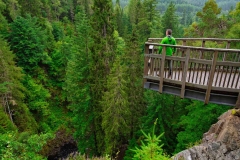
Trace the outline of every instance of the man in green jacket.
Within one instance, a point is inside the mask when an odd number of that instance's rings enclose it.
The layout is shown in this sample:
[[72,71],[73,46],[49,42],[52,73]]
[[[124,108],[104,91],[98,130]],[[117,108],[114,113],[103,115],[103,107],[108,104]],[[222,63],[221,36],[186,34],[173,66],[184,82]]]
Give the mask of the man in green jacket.
[[[172,38],[172,31],[171,29],[167,29],[166,32],[166,37],[163,38],[160,44],[163,44],[176,45],[176,40],[175,40],[173,36]],[[174,47],[166,47],[166,56],[170,56],[174,55],[175,51],[176,53],[176,48]],[[168,77],[170,77],[172,73],[172,60],[167,60],[169,69]],[[160,46],[159,47],[159,54],[163,53],[162,52],[162,48],[164,47]]]

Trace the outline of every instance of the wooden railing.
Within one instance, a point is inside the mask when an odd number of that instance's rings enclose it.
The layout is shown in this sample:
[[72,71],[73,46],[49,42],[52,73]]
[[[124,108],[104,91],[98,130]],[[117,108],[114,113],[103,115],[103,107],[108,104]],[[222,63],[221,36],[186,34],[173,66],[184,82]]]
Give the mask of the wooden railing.
[[[203,47],[207,47],[208,45],[208,43],[212,43],[214,42],[216,46],[214,47],[217,48],[223,48],[224,45],[226,49],[230,49],[231,42],[232,43],[239,43],[240,41],[240,39],[229,39],[213,38],[175,38],[178,44],[181,44],[185,46],[190,46]],[[158,43],[163,39],[161,38],[148,38],[148,42],[153,43]]]
[[[178,95],[182,98],[187,97],[204,101],[207,105],[208,101],[222,104],[235,105],[237,100],[240,100],[240,49],[230,49],[210,48],[198,47],[179,45],[165,45],[157,43],[146,42],[145,45],[144,79],[145,88],[149,88],[150,83],[159,85],[158,91],[161,93],[165,92],[173,94]],[[175,47],[178,51],[172,56],[166,56],[166,47]],[[169,78],[169,69],[166,61],[172,61],[172,74]],[[158,54],[158,49],[159,45],[163,47],[162,54]],[[192,97],[193,92],[189,92],[190,90],[200,92],[194,96]],[[228,45],[233,41],[238,41],[236,40],[226,40]],[[222,101],[225,97],[230,95],[230,98],[226,99],[226,102]],[[163,86],[165,86],[172,86],[171,90]],[[217,100],[218,96],[216,95],[222,95],[218,97],[223,99]],[[204,95],[199,93],[204,93]]]

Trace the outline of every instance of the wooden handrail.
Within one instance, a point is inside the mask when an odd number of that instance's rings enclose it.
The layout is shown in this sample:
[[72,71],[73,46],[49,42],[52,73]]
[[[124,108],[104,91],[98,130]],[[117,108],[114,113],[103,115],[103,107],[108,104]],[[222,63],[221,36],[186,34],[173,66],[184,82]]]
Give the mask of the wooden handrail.
[[[174,38],[179,41],[179,40],[182,41],[221,41],[226,42],[224,41],[231,42],[240,42],[240,39],[230,39],[216,38]],[[163,39],[164,38],[148,38],[148,41],[160,40],[159,41]]]
[[163,44],[157,43],[145,42],[145,45],[149,45],[160,46],[172,47],[186,49],[188,48],[197,50],[212,51],[216,51],[225,52],[223,51],[228,52],[240,52],[240,50],[238,49],[230,49],[214,48],[210,48],[198,47],[190,46],[174,45]]

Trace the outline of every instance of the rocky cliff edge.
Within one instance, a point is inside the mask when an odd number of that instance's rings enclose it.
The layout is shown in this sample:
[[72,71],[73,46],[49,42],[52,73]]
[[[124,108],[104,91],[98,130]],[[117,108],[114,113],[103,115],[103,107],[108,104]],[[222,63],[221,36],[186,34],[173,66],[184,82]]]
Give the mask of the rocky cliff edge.
[[211,126],[208,132],[203,135],[202,143],[200,145],[190,148],[179,153],[172,158],[174,160],[240,160],[240,109],[234,109],[228,111],[221,115],[218,119],[219,121]]

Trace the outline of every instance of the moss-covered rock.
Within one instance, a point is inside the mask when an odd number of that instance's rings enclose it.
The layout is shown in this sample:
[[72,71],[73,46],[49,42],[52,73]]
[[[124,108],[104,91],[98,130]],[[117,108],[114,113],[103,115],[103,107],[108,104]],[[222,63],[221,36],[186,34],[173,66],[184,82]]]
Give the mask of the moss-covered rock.
[[55,138],[51,140],[49,140],[45,146],[43,148],[40,153],[41,154],[45,157],[52,157],[57,158],[55,157],[61,158],[65,156],[66,156],[72,152],[77,151],[77,144],[75,140],[73,138],[72,134],[67,131],[66,130],[65,128],[61,128],[57,130],[55,134]]

